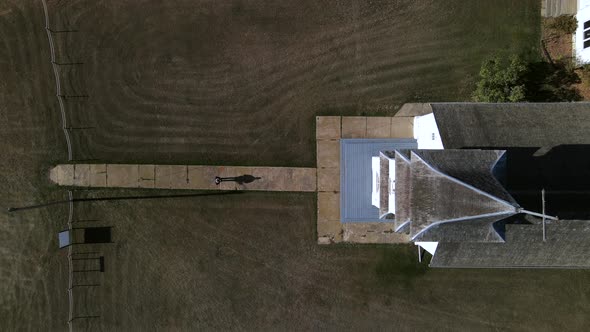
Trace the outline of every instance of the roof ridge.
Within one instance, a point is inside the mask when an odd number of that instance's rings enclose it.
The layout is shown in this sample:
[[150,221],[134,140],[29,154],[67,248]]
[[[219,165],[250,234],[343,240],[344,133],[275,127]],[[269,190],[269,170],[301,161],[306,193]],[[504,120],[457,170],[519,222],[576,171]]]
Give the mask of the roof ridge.
[[419,159],[429,168],[436,173],[448,179],[477,193],[483,195],[500,203],[514,208],[517,207],[510,203],[473,186],[447,174],[439,170],[433,166],[417,154],[412,150],[411,152],[412,156],[415,156]]
[[413,236],[412,236],[410,240],[414,240],[415,238],[434,226],[435,226],[446,223],[465,221],[473,219],[478,219],[478,218],[495,216],[508,215],[513,215],[514,213],[515,212],[503,211],[501,212],[497,212],[470,216],[462,217],[451,219],[443,220],[432,223],[424,228],[422,229]]

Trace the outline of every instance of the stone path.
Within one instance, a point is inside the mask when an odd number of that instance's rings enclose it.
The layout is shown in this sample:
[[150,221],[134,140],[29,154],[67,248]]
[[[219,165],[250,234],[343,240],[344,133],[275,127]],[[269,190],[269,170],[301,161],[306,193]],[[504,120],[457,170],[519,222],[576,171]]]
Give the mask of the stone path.
[[342,242],[359,243],[403,243],[408,242],[408,238],[403,234],[394,233],[394,223],[382,222],[364,222],[342,223],[340,216],[340,138],[413,138],[413,116],[375,117],[317,116],[316,121],[317,177],[317,232],[319,244],[326,244]]
[[[283,191],[302,192],[316,192],[316,168],[260,167],[178,165],[150,165],[128,164],[62,164],[54,167],[50,172],[50,179],[59,185],[85,187],[136,188],[227,190]],[[250,175],[261,178],[250,183],[238,184],[234,182],[223,182],[219,185],[215,185],[214,180],[215,176],[226,177],[234,177],[243,175]]]

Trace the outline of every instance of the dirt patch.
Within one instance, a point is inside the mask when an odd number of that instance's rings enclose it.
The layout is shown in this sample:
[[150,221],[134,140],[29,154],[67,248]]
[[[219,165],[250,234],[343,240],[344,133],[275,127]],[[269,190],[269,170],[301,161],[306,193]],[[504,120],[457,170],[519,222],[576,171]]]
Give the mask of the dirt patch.
[[[573,35],[561,32],[553,28],[552,25],[556,18],[543,18],[542,23],[542,39],[545,50],[544,54],[547,61],[571,63],[573,67],[578,66],[578,64],[575,64],[576,60],[573,54]],[[586,101],[590,100],[590,75],[585,73],[585,70],[579,68],[574,71],[580,77],[581,82],[577,84],[573,84],[572,87],[579,91],[582,98]]]
[[567,34],[553,28],[552,25],[555,21],[555,18],[543,18],[542,23],[542,40],[546,50],[547,51],[551,61],[573,60],[573,38],[572,34]]

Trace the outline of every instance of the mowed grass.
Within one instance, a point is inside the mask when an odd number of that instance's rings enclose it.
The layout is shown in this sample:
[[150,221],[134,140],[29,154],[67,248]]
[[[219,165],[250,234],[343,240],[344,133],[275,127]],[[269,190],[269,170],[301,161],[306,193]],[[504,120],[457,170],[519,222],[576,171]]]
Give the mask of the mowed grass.
[[63,200],[67,197],[64,191],[50,186],[46,172],[49,166],[67,158],[55,93],[54,83],[50,66],[49,50],[45,33],[41,3],[36,1],[25,2],[15,0],[0,2],[0,37],[2,44],[0,48],[0,167],[0,329],[4,331],[23,330],[64,330],[67,319],[67,268],[65,256],[58,256],[56,232],[64,227],[66,212],[63,206],[12,213],[7,213],[8,207],[17,207],[47,201]]
[[[55,28],[77,28],[81,32],[56,36],[61,61],[83,61],[84,66],[62,68],[60,74],[70,94],[88,94],[90,98],[67,105],[71,125],[96,129],[76,131],[74,156],[109,161],[314,166],[314,116],[320,114],[393,114],[405,101],[451,101],[468,100],[482,59],[492,52],[536,54],[539,38],[539,1],[296,1],[252,1],[200,1],[156,2],[84,1],[50,2]],[[589,324],[590,275],[587,271],[501,270],[428,270],[416,262],[414,246],[348,246],[320,247],[315,244],[315,194],[244,193],[235,195],[136,200],[115,200],[80,203],[75,206],[75,219],[99,219],[94,225],[113,225],[114,244],[97,247],[106,257],[106,273],[87,277],[103,285],[88,291],[76,290],[74,315],[102,315],[97,319],[75,321],[75,330],[238,330],[370,329],[415,330],[548,330],[581,329]],[[0,320],[4,329],[63,330],[67,327],[66,260],[57,250],[56,232],[65,227],[66,212],[63,206],[7,214],[7,207],[63,199],[65,191],[48,185],[45,174],[50,164],[65,161],[66,153],[61,132],[41,6],[38,1],[12,2],[0,7],[3,42],[1,124],[3,156],[0,161],[2,183]],[[98,191],[78,192],[77,197],[103,197],[172,194],[158,191]]]
[[91,126],[97,129],[76,131],[77,158],[122,162],[135,161],[142,162],[292,166],[315,166],[314,120],[316,115],[393,115],[404,102],[469,100],[483,58],[493,53],[538,54],[540,27],[539,5],[536,0],[514,1],[509,0],[468,2],[460,0],[440,1],[289,1],[238,0],[232,1],[185,1],[136,3],[128,1],[69,1],[67,6],[56,3],[49,8],[56,27],[81,29],[79,33],[57,35],[58,50],[64,62],[84,62],[84,66],[62,67],[66,89],[72,94],[89,94],[89,100],[70,102],[70,114],[74,126]]

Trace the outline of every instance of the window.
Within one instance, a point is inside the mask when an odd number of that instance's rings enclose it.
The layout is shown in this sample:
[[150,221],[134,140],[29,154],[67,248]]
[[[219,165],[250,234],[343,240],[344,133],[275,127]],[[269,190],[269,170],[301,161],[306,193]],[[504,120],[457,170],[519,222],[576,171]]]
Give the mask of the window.
[[590,47],[590,20],[585,22],[584,23],[584,29],[583,38],[584,42],[583,47],[585,49],[589,47]]

